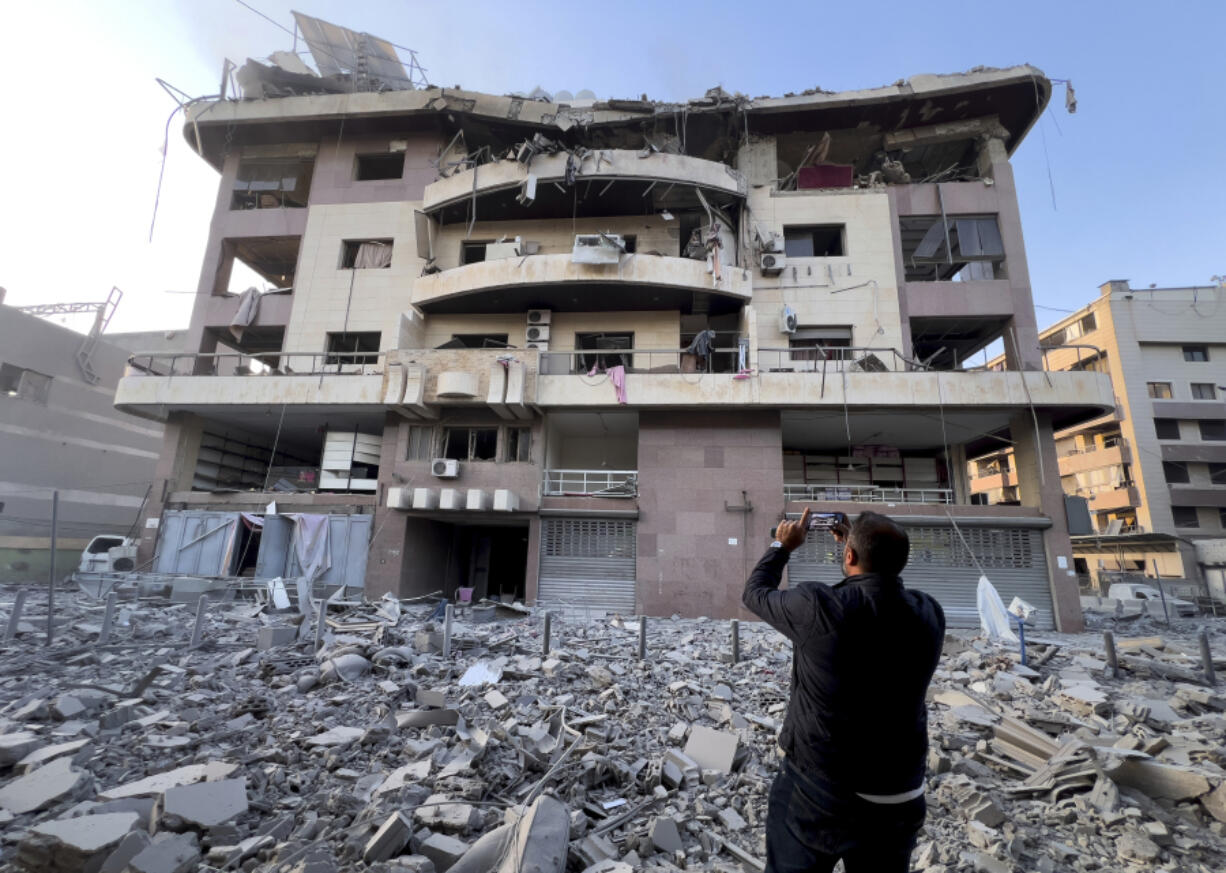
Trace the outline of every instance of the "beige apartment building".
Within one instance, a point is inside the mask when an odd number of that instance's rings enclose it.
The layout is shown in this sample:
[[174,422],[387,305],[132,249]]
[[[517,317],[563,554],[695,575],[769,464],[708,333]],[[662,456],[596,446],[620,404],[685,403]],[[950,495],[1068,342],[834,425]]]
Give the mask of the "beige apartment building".
[[[473,594],[625,614],[739,616],[742,585],[779,518],[803,509],[890,512],[909,526],[914,546],[906,583],[936,592],[954,624],[975,623],[975,586],[982,568],[1004,594],[1033,602],[1044,625],[1082,626],[1052,433],[1109,414],[1115,402],[1105,373],[1043,371],[1010,156],[1047,105],[1051,83],[1031,66],[915,78],[878,89],[751,99],[716,89],[685,103],[506,96],[375,82],[369,73],[322,76],[248,64],[243,98],[193,103],[183,134],[221,177],[193,316],[193,353],[136,355],[115,396],[118,407],[166,421],[156,485],[142,525],[142,554],[164,572],[265,577],[302,575],[376,595]],[[1027,475],[1016,506],[974,505],[965,460],[1007,438]],[[839,578],[837,547],[818,535],[791,561],[791,583]],[[966,368],[970,355],[1002,337],[1010,350],[1001,370]],[[239,261],[265,280],[251,295],[232,276]],[[309,528],[323,517],[329,535],[326,567]]]
[[[1074,549],[1084,582],[1097,585],[1100,571],[1125,571],[1197,583],[1199,578],[1194,542],[1226,536],[1226,289],[1221,286],[1133,289],[1127,281],[1110,281],[1101,286],[1098,299],[1039,333],[1049,370],[1104,372],[1112,377],[1117,403],[1111,413],[1055,433],[1063,491],[1087,501],[1093,533],[1075,537]],[[1018,477],[1009,451],[996,451],[971,461],[971,491],[990,506],[1018,500]]]

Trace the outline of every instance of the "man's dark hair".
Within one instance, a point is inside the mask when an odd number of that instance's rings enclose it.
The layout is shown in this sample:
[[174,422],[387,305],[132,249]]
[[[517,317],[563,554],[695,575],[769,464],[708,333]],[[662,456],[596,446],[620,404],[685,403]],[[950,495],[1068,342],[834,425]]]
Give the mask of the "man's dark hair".
[[884,576],[897,576],[906,564],[909,556],[909,536],[901,526],[887,516],[871,511],[865,511],[851,525],[846,544],[855,551],[862,568]]

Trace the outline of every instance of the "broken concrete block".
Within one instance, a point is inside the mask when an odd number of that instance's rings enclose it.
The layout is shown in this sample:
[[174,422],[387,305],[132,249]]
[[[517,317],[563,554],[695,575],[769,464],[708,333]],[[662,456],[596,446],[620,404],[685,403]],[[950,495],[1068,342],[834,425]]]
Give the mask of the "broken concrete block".
[[471,805],[453,801],[450,797],[444,794],[434,794],[429,796],[423,804],[414,810],[413,818],[421,825],[442,830],[448,833],[464,833],[479,824],[480,816],[476,809]]
[[394,812],[380,827],[367,843],[363,851],[363,860],[368,864],[386,860],[400,853],[408,843],[412,834],[412,825],[401,812]]
[[1201,797],[1200,802],[1209,813],[1219,822],[1226,823],[1226,782],[1222,782],[1214,791]]
[[606,837],[588,834],[574,846],[574,850],[581,862],[587,866],[591,866],[606,860],[616,860],[619,854],[617,848]]
[[733,831],[742,831],[747,825],[745,820],[734,808],[728,807],[721,810],[717,816],[722,825],[727,829]]
[[430,708],[441,709],[446,707],[446,695],[445,691],[420,688],[416,692],[414,700],[420,706]]
[[444,709],[431,709],[399,712],[395,716],[397,728],[414,727],[428,727],[433,725],[452,726],[458,723],[459,715],[456,710]]
[[563,666],[562,661],[556,658],[549,658],[541,663],[541,668],[545,676],[553,678],[559,673]]
[[74,769],[70,758],[58,758],[43,766],[13,780],[0,789],[0,807],[17,814],[36,811],[59,801],[77,798],[85,794],[93,787],[93,776],[84,770]]
[[1006,819],[1005,813],[989,798],[984,798],[967,808],[967,815],[969,819],[979,822],[990,828],[998,828]]
[[325,684],[336,681],[353,682],[360,678],[371,670],[371,664],[366,658],[354,653],[346,653],[324,662],[321,666],[320,679]]
[[104,712],[99,719],[99,727],[103,730],[114,730],[140,717],[143,701],[140,697],[117,701],[108,712]]
[[264,651],[293,644],[298,634],[298,628],[293,626],[282,625],[278,626],[266,626],[259,629],[257,637],[257,650]]
[[106,857],[97,873],[124,873],[128,868],[130,861],[150,844],[152,840],[148,833],[143,830],[135,830],[126,834]]
[[438,873],[444,873],[463,857],[468,848],[468,844],[451,836],[440,833],[433,833],[421,843],[419,854],[428,858],[432,861]]
[[17,774],[26,773],[54,759],[65,756],[71,756],[72,760],[78,763],[89,755],[92,750],[91,741],[88,738],[41,747],[31,752],[15,764],[14,769]]
[[651,822],[649,837],[656,850],[671,853],[684,850],[684,846],[675,820],[668,817],[657,817]]
[[376,797],[383,794],[399,790],[407,786],[420,783],[428,779],[432,764],[432,760],[428,758],[402,766],[388,775],[373,792]]
[[155,837],[150,844],[130,860],[128,867],[129,873],[187,873],[196,869],[201,855],[196,834],[161,834]]
[[106,800],[114,800],[126,798],[159,795],[174,787],[203,781],[223,779],[228,776],[237,768],[237,764],[220,761],[212,761],[202,764],[192,764],[122,785],[100,793],[99,798]]
[[508,698],[496,689],[492,689],[484,695],[484,699],[491,708],[497,711],[509,706],[509,702]]
[[606,688],[613,684],[613,675],[607,668],[597,665],[592,665],[587,668],[586,673],[596,688]]
[[175,831],[195,826],[208,828],[220,825],[247,811],[248,806],[245,777],[221,781],[197,783],[173,788],[166,791],[163,797],[159,824]]
[[694,761],[702,769],[712,769],[726,774],[731,772],[739,741],[737,735],[718,731],[702,726],[696,725],[691,728],[689,739],[686,745],[684,754]]
[[582,873],[633,873],[634,869],[630,864],[620,861],[606,859],[583,869]]
[[0,735],[0,770],[11,766],[45,744],[44,740],[37,734],[27,731],[21,731],[8,734]]
[[346,746],[362,738],[366,733],[365,729],[349,726],[338,726],[306,740],[307,745],[318,747],[333,747]]
[[666,769],[669,764],[673,765],[682,773],[682,783],[687,787],[694,787],[699,784],[701,773],[698,764],[686,754],[676,749],[670,749],[665,753],[664,762]]
[[38,865],[44,869],[97,871],[128,832],[138,825],[138,817],[133,813],[115,813],[54,820],[34,825],[18,849],[18,856],[28,868],[32,860],[47,857],[50,863]]
[[1135,831],[1129,831],[1115,840],[1116,853],[1121,859],[1146,863],[1157,860],[1161,853],[1160,847],[1142,833]]

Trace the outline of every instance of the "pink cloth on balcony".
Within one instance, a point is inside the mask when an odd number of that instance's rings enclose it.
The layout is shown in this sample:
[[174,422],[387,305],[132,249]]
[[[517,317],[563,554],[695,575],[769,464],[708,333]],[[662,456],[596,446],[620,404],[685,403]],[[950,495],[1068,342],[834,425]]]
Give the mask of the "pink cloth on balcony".
[[608,376],[614,387],[619,404],[627,404],[627,399],[625,385],[625,368],[621,364],[607,369]]

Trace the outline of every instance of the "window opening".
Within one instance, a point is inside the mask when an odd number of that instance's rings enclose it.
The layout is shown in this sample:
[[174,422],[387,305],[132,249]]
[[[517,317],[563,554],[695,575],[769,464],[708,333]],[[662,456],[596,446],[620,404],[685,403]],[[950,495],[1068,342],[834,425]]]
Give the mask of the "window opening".
[[1203,420],[1198,423],[1201,439],[1208,441],[1219,441],[1226,440],[1226,421],[1216,420]]
[[1207,346],[1201,345],[1195,346],[1182,346],[1183,359],[1188,362],[1207,362],[1209,358]]
[[1226,485],[1226,463],[1208,463],[1208,470],[1210,483],[1214,485]]
[[409,428],[406,460],[415,461],[429,461],[433,459],[433,446],[434,428],[429,426],[410,425]]
[[314,161],[310,159],[259,159],[241,161],[234,181],[230,208],[236,210],[279,208],[302,208],[307,206]]
[[1170,399],[1172,396],[1171,383],[1167,382],[1147,382],[1147,389],[1149,397],[1157,399]]
[[386,153],[358,155],[356,159],[355,176],[356,181],[365,181],[399,179],[403,177],[405,154],[401,153]]
[[451,339],[438,348],[468,348],[472,349],[489,348],[508,348],[508,334],[504,333],[498,334],[453,334]]
[[377,269],[390,267],[392,261],[393,247],[393,239],[385,239],[349,240],[342,241],[342,247],[340,269]]
[[460,251],[460,265],[464,265],[486,261],[486,246],[495,241],[492,240],[482,240],[480,241],[462,241]]
[[789,336],[790,360],[797,361],[843,360],[849,356],[841,350],[851,347],[852,331],[850,326],[799,326],[795,332]]
[[1154,418],[1154,424],[1157,438],[1167,440],[1177,440],[1181,438],[1179,423],[1177,419],[1163,418]]
[[531,462],[531,429],[524,427],[511,427],[506,430],[506,440],[503,460],[509,462]]
[[1163,470],[1166,481],[1171,484],[1186,484],[1190,482],[1190,478],[1187,464],[1182,462],[1163,461]]
[[381,333],[375,332],[328,332],[326,364],[373,364],[377,362]]
[[789,258],[843,256],[845,252],[845,224],[833,224],[832,225],[784,226],[785,255]]
[[1003,243],[995,215],[982,216],[950,216],[944,220],[939,216],[913,216],[900,219],[900,231],[907,281],[987,280],[1007,277],[1003,271],[1004,257]]
[[634,342],[633,332],[615,333],[575,333],[575,350],[601,351],[601,354],[576,354],[576,371],[589,372],[593,369],[607,369],[614,366],[632,367],[632,356],[624,354],[606,353],[632,349]]
[[449,427],[444,430],[443,443],[443,454],[445,458],[464,461],[491,461],[496,459],[498,427]]
[[1213,400],[1216,399],[1216,386],[1212,383],[1191,383],[1191,390],[1193,399]]
[[1,364],[0,369],[0,394],[27,400],[44,405],[46,404],[52,377],[41,373],[11,364]]
[[1172,506],[1172,514],[1175,527],[1195,528],[1199,527],[1199,516],[1196,507],[1176,506]]

